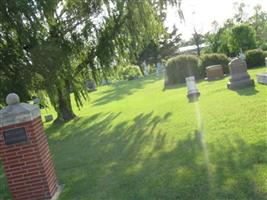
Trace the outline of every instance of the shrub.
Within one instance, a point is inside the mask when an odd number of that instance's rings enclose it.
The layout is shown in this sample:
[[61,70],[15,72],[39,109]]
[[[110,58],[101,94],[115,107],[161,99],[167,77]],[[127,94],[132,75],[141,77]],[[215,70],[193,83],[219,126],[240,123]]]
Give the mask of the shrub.
[[133,80],[138,78],[142,76],[142,74],[139,67],[135,65],[129,65],[125,67],[124,66],[121,72],[121,76],[122,76],[124,80]]
[[198,78],[198,59],[196,56],[192,55],[179,55],[168,60],[166,68],[166,74],[167,78],[166,85],[172,85],[178,83],[183,83],[185,82],[185,78],[189,76],[196,76],[194,77]]
[[212,53],[214,54],[203,54],[200,58],[200,73],[202,77],[205,77],[205,71],[206,67],[213,65],[222,65],[224,70],[224,73],[229,73],[229,69],[228,64],[230,61],[230,59],[224,54]]
[[254,50],[250,50],[246,52],[246,60],[248,68],[252,68],[253,67],[265,65],[265,61],[266,53],[260,49],[252,49]]
[[235,54],[239,54],[241,48],[244,51],[255,48],[256,46],[256,37],[255,30],[250,26],[246,24],[242,24],[240,25],[234,26],[231,30],[229,37],[228,45],[231,52]]
[[267,43],[264,43],[260,45],[260,48],[264,51],[266,51],[267,49]]

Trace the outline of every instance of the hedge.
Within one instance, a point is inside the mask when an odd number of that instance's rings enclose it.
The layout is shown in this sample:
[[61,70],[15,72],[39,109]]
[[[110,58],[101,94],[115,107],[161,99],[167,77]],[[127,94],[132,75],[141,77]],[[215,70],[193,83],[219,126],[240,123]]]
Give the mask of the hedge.
[[198,60],[197,56],[191,55],[179,55],[168,60],[166,68],[166,80],[165,84],[167,85],[171,85],[179,83],[183,83],[185,82],[185,78],[189,76],[194,76],[197,78],[199,77],[198,68]]
[[206,67],[213,65],[222,65],[224,70],[224,73],[227,74],[229,73],[229,69],[228,64],[230,61],[230,59],[224,54],[214,53],[210,53],[212,54],[205,54],[201,55],[200,60],[200,73],[201,77],[205,77],[205,71]]
[[266,52],[265,52],[260,49],[252,49],[254,50],[250,50],[246,51],[246,60],[248,68],[252,68],[254,67],[261,66],[265,65],[265,57],[267,56]]
[[142,74],[139,67],[135,65],[129,65],[125,67],[124,66],[121,72],[120,73],[124,80],[133,80],[138,78],[142,76]]

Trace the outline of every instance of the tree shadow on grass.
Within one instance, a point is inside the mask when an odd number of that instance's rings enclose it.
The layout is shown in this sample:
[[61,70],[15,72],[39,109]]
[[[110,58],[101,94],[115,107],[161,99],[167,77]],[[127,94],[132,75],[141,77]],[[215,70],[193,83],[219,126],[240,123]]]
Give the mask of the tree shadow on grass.
[[186,87],[186,84],[185,83],[181,84],[183,83],[179,84],[178,84],[163,86],[165,87],[161,90],[163,91],[175,89],[177,89],[181,88]]
[[267,145],[266,141],[254,144],[248,144],[240,138],[237,137],[231,140],[226,138],[224,142],[221,142],[216,145],[210,145],[209,149],[213,154],[212,161],[216,164],[214,170],[214,193],[218,199],[248,199],[267,200],[267,189],[266,174],[258,172],[260,171],[258,170],[263,168],[267,169]]
[[[267,168],[267,145],[266,141],[253,144],[249,144],[239,137],[227,137],[222,141],[218,141],[208,145],[210,163],[206,163],[200,136],[194,132],[188,133],[185,137],[172,141],[165,130],[160,129],[160,123],[165,123],[173,114],[167,113],[163,116],[158,116],[151,112],[136,115],[131,121],[122,121],[114,126],[113,122],[121,113],[98,113],[90,117],[82,118],[75,122],[62,125],[53,125],[46,130],[58,177],[61,183],[65,184],[65,188],[60,198],[65,200],[112,199],[117,200],[140,199],[148,200],[161,199],[168,200],[179,199],[188,200],[195,199],[199,200],[228,199],[252,199],[267,200],[266,179],[266,174],[260,172]],[[181,133],[178,128],[177,134]]]
[[144,88],[146,84],[149,84],[159,80],[157,77],[153,76],[149,76],[149,77],[142,78],[137,80],[127,81],[121,81],[114,84],[110,86],[112,88],[101,92],[100,91],[101,97],[95,100],[95,102],[93,102],[93,105],[97,106],[99,105],[103,105],[113,101],[122,99],[127,96],[131,95],[138,90]]
[[264,141],[258,144],[248,144],[240,138],[216,142],[208,145],[212,178],[210,182],[200,139],[193,131],[183,138],[173,143],[168,136],[168,132],[160,129],[158,124],[163,123],[171,117],[171,112],[163,116],[156,116],[153,112],[138,114],[130,121],[123,121],[113,126],[113,120],[118,117],[119,113],[97,113],[98,119],[91,123],[92,118],[82,118],[77,123],[64,126],[60,130],[61,134],[54,138],[55,133],[48,130],[51,148],[54,156],[57,172],[61,182],[65,184],[65,189],[60,199],[75,199],[83,200],[90,199],[112,199],[116,200],[137,199],[153,200],[158,199],[199,199],[257,199],[262,200],[267,198],[266,189],[259,187],[264,187],[266,177],[257,174],[257,168],[267,167],[267,145]]
[[235,91],[241,96],[249,96],[256,95],[259,91],[254,88],[256,87],[246,87],[248,88],[239,89]]
[[223,76],[223,77],[211,79],[208,79],[207,77],[203,80],[211,84],[213,84],[214,82],[214,84],[219,81],[223,80],[227,78],[227,76]]
[[[175,89],[179,89],[185,87],[186,87],[186,83],[176,83],[178,84],[168,85],[164,86],[162,90],[163,91]],[[197,80],[197,84],[199,84],[205,81],[204,79],[200,79],[202,80]]]

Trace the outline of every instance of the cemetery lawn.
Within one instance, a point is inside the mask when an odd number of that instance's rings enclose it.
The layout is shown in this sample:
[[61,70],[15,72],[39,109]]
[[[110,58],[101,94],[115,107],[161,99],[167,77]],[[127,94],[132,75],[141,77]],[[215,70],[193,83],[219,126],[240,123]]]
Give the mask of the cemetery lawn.
[[[114,85],[99,87],[97,92],[90,93],[90,100],[79,110],[75,106],[75,113],[80,118],[62,125],[54,125],[45,123],[46,130],[59,182],[65,184],[64,191],[59,200],[170,200],[181,199],[185,200],[230,199],[244,200],[248,199],[267,200],[267,86],[256,83],[256,87],[239,90],[237,92],[226,89],[229,77],[214,82],[200,81],[198,85],[201,94],[199,103],[188,103],[186,96],[187,89],[184,84],[176,86],[163,90],[163,79],[152,76],[138,80],[121,82]],[[2,170],[0,170],[0,200],[10,199]],[[197,119],[196,110],[199,110],[201,120],[203,124],[203,135],[197,132]],[[264,67],[250,70],[250,74],[256,82],[256,74],[265,71]]]

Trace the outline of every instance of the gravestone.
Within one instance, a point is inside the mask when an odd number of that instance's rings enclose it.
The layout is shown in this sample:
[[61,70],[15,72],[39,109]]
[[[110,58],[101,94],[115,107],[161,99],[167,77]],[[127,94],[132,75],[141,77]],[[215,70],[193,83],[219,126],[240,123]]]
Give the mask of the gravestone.
[[96,91],[97,90],[96,87],[97,87],[95,81],[93,80],[87,80],[86,82],[86,86],[88,91]]
[[255,75],[257,76],[257,82],[263,84],[267,85],[267,73],[261,73],[263,74],[259,74]]
[[244,59],[236,58],[229,63],[230,73],[230,79],[227,85],[228,89],[234,90],[236,89],[243,88],[251,86],[254,86],[254,80],[250,78],[249,74],[247,72],[247,65]]
[[157,76],[161,76],[160,75],[162,71],[162,66],[161,62],[157,62],[156,67],[156,72]]
[[149,71],[148,67],[146,63],[146,60],[145,62],[144,60],[143,65],[144,76],[148,76],[149,75]]
[[208,66],[206,69],[206,74],[208,81],[210,81],[220,79],[224,77],[223,68],[221,65],[215,65],[211,66]]
[[[256,75],[257,79],[257,82],[263,84],[267,85],[267,68],[265,73],[258,74]],[[267,56],[265,59],[266,69],[267,67]]]
[[200,92],[198,90],[196,85],[195,78],[194,76],[190,76],[190,77],[185,78],[187,86],[188,91],[187,96],[187,97],[189,101],[189,102],[193,102],[198,101],[199,95],[200,97]]
[[53,117],[50,113],[49,115],[45,115],[45,122],[49,122],[53,121]]

